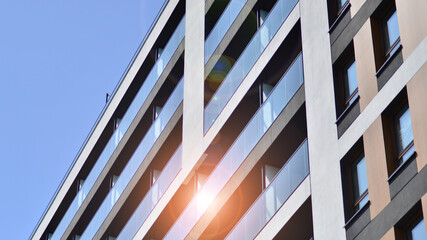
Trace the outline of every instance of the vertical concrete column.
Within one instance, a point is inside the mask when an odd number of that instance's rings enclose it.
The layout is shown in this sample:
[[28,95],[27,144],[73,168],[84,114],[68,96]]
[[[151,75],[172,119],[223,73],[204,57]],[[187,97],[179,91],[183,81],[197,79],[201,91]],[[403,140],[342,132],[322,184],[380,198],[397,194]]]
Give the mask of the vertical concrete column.
[[313,221],[314,237],[317,240],[345,239],[344,217],[340,165],[337,148],[338,148],[337,130],[336,126],[333,78],[333,73],[331,63],[331,55],[330,40],[328,32],[329,29],[327,7],[327,1],[300,0],[301,24],[305,89],[306,103],[307,126],[312,194]]
[[[409,81],[407,85],[408,99],[411,116],[414,138],[415,149],[418,155],[417,160],[418,169],[421,170],[427,163],[427,126],[424,121],[427,117],[427,109],[425,106],[425,94],[427,91],[427,83],[426,79],[427,73],[427,66],[423,66],[419,72]],[[409,4],[404,0],[396,0],[396,8],[398,19],[401,42],[403,47],[402,49],[403,59],[406,60],[411,55],[413,51],[427,36],[427,14],[427,2],[424,0],[414,0]]]
[[358,82],[358,86],[360,98],[360,106],[362,112],[373,98],[374,98],[378,91],[376,75],[374,49],[372,39],[371,23],[368,19],[353,39],[356,68]]
[[201,0],[186,0],[185,40],[184,67],[184,88],[183,111],[183,166],[184,170],[193,168],[201,153],[203,145],[203,137],[204,87],[204,43],[205,1]]
[[390,194],[389,190],[387,165],[385,145],[383,136],[384,136],[381,117],[380,115],[365,132],[363,136],[365,157],[366,161],[367,175],[369,196],[371,204],[370,207],[370,211],[371,219],[374,219],[387,205],[390,201]]

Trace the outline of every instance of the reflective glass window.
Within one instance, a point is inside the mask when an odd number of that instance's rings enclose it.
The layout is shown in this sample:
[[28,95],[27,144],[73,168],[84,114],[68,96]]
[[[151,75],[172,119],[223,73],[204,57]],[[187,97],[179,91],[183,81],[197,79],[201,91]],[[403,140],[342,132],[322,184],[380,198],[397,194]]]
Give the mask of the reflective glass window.
[[368,201],[369,197],[367,193],[368,187],[367,178],[366,167],[366,163],[364,155],[362,153],[355,162],[353,162],[352,170],[353,178],[353,189],[354,201],[355,205],[354,206],[354,210],[356,211],[363,207]]
[[346,106],[350,105],[356,99],[356,95],[355,93],[358,87],[357,76],[356,69],[356,65],[353,57],[353,59],[345,66],[345,68],[343,73],[344,77],[343,75],[344,84],[343,82],[344,87],[344,91],[345,103]]
[[407,149],[412,145],[413,141],[413,134],[410,114],[409,107],[407,102],[394,117],[394,122],[397,152],[398,157],[401,162],[402,163],[408,159],[413,152],[413,148]]
[[409,228],[407,232],[407,239],[410,240],[426,240],[426,234],[424,221],[422,218],[421,220]]

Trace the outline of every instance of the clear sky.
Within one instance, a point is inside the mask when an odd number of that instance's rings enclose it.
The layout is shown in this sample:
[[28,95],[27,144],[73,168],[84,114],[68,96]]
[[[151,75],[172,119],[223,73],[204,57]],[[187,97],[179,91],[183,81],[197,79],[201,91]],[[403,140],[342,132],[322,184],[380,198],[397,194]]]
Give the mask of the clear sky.
[[28,238],[76,155],[105,104],[105,94],[112,92],[162,5],[165,0],[75,0],[69,1],[47,0],[0,0],[0,120],[2,127],[0,134],[0,167],[2,183],[0,193],[0,227],[1,239],[24,239]]

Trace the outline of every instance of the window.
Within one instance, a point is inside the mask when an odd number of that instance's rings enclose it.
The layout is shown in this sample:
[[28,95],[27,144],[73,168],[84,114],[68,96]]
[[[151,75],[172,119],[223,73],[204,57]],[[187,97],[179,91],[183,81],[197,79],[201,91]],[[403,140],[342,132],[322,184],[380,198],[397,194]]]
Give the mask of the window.
[[119,129],[120,121],[121,123],[121,118],[116,117],[115,119],[114,117],[113,128],[114,128],[113,131],[115,131],[114,134],[114,143],[116,147],[119,143],[124,134],[123,129]]
[[395,133],[395,139],[397,158],[397,164],[398,166],[405,162],[411,157],[415,150],[414,148],[413,137],[412,127],[410,113],[408,103],[407,103],[393,116],[393,121]]
[[112,189],[117,181],[118,177],[117,175],[112,175],[110,179],[110,189]]
[[280,170],[280,168],[271,165],[265,164],[264,163],[264,167],[262,169],[262,177],[263,175],[262,184],[262,188],[263,190],[267,188],[273,180],[274,178]]
[[356,67],[353,44],[351,43],[344,51],[334,64],[334,75],[336,103],[337,117],[338,118],[358,99],[358,83]]
[[347,224],[352,220],[356,213],[365,214],[361,210],[368,205],[369,199],[368,188],[367,173],[366,162],[363,147],[363,140],[364,139],[360,138],[341,160],[341,166],[342,186],[344,205],[345,217]]
[[336,0],[337,8],[337,15],[340,15],[345,6],[350,2],[347,0]]
[[264,102],[265,102],[272,90],[273,90],[274,86],[266,83],[260,83],[259,88],[260,97],[259,95],[260,101],[260,105]]
[[425,240],[426,238],[425,224],[422,216],[420,216],[410,225],[406,232],[406,240]]
[[84,181],[86,180],[82,179],[79,179],[77,182],[77,190],[76,188],[77,192],[78,206],[82,206],[81,205],[83,202],[86,196],[86,193],[84,191],[80,191],[83,187]]
[[79,192],[82,188],[85,181],[84,179],[79,179],[77,182],[77,192]]
[[400,45],[400,36],[398,23],[396,11],[395,7],[393,6],[386,14],[382,21],[382,25],[385,51],[385,59],[387,59],[396,52]]
[[156,169],[152,169],[150,175],[151,173],[150,180],[150,186],[154,185],[155,181],[156,182],[160,175],[161,171]]
[[372,30],[373,41],[375,53],[375,59],[377,71],[380,71],[385,63],[400,49],[401,45],[399,28],[397,14],[395,5],[394,1],[383,1],[383,2],[374,13],[371,18]]
[[113,126],[115,131],[119,126],[121,121],[121,120],[122,119],[117,117],[115,118],[114,119],[114,125]]
[[363,154],[360,154],[352,164],[351,171],[352,176],[353,194],[353,213],[357,212],[360,209],[369,201],[368,188],[367,178],[366,171],[366,163],[365,158]]
[[354,57],[348,61],[344,67],[342,74],[343,74],[342,78],[343,82],[344,98],[344,108],[346,108],[354,102],[358,95],[358,86],[356,68]]
[[158,47],[157,49],[156,47],[155,54],[155,59],[158,60],[163,52],[163,48]]
[[48,240],[51,240],[53,235],[53,233],[50,233],[50,232],[46,234],[46,238],[44,239]]
[[257,27],[259,28],[264,22],[269,12],[260,8],[258,8],[257,15]]
[[156,118],[157,120],[158,115],[159,116],[162,109],[162,107],[160,106],[154,106],[153,109],[153,122],[154,122]]

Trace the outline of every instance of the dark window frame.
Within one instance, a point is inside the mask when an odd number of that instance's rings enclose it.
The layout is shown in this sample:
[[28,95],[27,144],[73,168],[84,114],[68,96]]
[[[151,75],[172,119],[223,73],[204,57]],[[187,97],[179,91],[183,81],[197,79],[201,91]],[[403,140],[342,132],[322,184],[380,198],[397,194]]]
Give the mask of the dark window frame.
[[[410,110],[408,101],[404,101],[400,103],[400,104],[393,115],[393,119],[394,141],[395,154],[397,166],[399,166],[403,164],[404,163],[403,158],[406,154],[414,145],[414,139],[412,139],[410,143],[406,146],[402,146],[402,149],[399,149],[399,145],[398,141],[397,134],[401,134],[401,128],[399,131],[397,128],[397,122],[402,115],[408,110],[410,115]],[[410,118],[411,122],[411,129],[412,127],[412,118]]]
[[421,210],[419,210],[406,225],[404,228],[405,234],[405,240],[412,240],[412,231],[420,222],[424,220],[423,215]]
[[354,55],[348,57],[347,61],[345,62],[341,72],[342,83],[341,83],[343,88],[342,91],[344,92],[343,97],[344,102],[343,106],[344,110],[350,106],[352,100],[354,101],[358,94],[358,89],[357,72],[356,75],[357,87],[350,93],[348,97],[344,95],[346,95],[346,91],[350,89],[349,82],[349,78],[348,71],[352,65],[356,63]]
[[401,47],[400,34],[400,29],[399,32],[399,36],[395,42],[391,43],[389,42],[388,35],[389,30],[388,29],[387,22],[390,18],[396,11],[396,6],[394,0],[384,1],[378,8],[371,17],[372,36],[373,38],[374,51],[377,74],[377,76],[383,67],[394,55],[398,53]]
[[[367,206],[369,206],[369,199],[367,199],[367,203],[362,206],[359,205],[362,200],[369,194],[369,188],[361,194],[356,199],[355,192],[359,189],[355,189],[355,185],[359,182],[355,182],[354,178],[357,178],[357,174],[355,174],[354,168],[357,167],[357,163],[359,163],[364,157],[366,165],[366,159],[364,151],[363,143],[363,139],[361,137],[356,143],[343,158],[341,161],[342,181],[343,190],[343,194],[345,217],[347,223],[351,222],[358,213],[362,211]],[[366,178],[368,177],[366,171]]]
[[390,18],[396,13],[396,8],[394,4],[393,4],[389,6],[388,6],[381,19],[381,27],[383,38],[383,43],[385,55],[385,61],[390,58],[393,52],[395,52],[400,45],[400,29],[399,32],[399,37],[394,41],[396,42],[391,43],[389,37],[388,39],[389,33],[389,29],[387,23]]
[[[361,195],[356,198],[356,194],[359,190],[359,181],[357,171],[357,164],[364,159],[365,159],[365,163],[366,165],[366,160],[364,152],[361,148],[354,154],[352,159],[349,165],[348,166],[350,169],[350,184],[352,188],[351,194],[352,196],[352,210],[354,215],[359,209],[363,208],[364,207],[359,205],[362,200],[368,195],[368,189],[365,190]],[[367,177],[367,172],[366,175]]]
[[[381,115],[383,126],[383,135],[386,151],[387,166],[389,177],[391,177],[403,164],[414,156],[416,150],[414,150],[413,154],[409,155],[406,161],[402,162],[401,160],[405,155],[408,151],[414,147],[414,139],[407,145],[409,146],[404,147],[401,153],[398,152],[397,139],[397,134],[395,126],[395,117],[402,109],[406,105],[408,105],[408,110],[410,111],[409,103],[407,97],[406,86],[397,96]],[[412,117],[411,119],[411,126],[412,124]]]
[[356,64],[354,51],[353,42],[351,42],[342,55],[334,64],[334,75],[335,95],[336,115],[337,119],[349,108],[358,100],[359,90],[358,84],[357,73],[356,74],[357,88],[346,98],[346,85],[348,85],[348,70],[352,64]]

